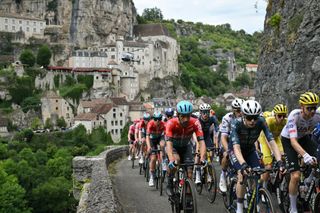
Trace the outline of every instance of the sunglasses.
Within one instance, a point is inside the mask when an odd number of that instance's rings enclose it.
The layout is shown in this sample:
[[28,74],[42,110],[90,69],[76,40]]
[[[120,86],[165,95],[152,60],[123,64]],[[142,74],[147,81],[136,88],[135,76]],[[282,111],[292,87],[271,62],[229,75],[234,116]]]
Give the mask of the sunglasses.
[[247,115],[249,116],[245,116],[245,119],[249,121],[255,120],[254,121],[258,120],[259,116],[260,115]]
[[210,114],[210,111],[204,110],[206,111],[200,111],[201,114]]
[[316,111],[317,107],[315,106],[310,106],[306,107],[307,111],[311,112],[312,111]]
[[191,116],[191,114],[179,114],[179,117],[182,118],[190,118]]
[[279,114],[275,115],[280,119],[283,118],[283,119],[287,117],[285,114]]
[[153,118],[154,121],[161,121],[163,119],[161,118]]

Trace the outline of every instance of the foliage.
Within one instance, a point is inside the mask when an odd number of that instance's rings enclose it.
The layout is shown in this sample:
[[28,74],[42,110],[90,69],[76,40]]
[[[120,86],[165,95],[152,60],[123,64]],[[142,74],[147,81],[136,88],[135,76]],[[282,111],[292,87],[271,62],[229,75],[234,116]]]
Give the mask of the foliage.
[[277,29],[279,29],[281,20],[282,18],[280,14],[278,13],[274,13],[276,14],[272,15],[268,22],[269,25]]
[[57,0],[53,0],[49,2],[47,8],[48,11],[55,11],[53,12],[57,11],[58,4]]
[[163,18],[162,12],[159,8],[155,7],[153,8],[148,8],[144,9],[143,13],[142,14],[142,18],[148,21],[161,21]]
[[1,42],[0,43],[0,55],[12,55],[13,53],[13,47],[12,42],[13,34],[4,32],[1,32],[0,35]]
[[55,75],[54,78],[54,82],[55,88],[59,88],[60,82],[60,75]]
[[93,84],[93,76],[91,75],[78,75],[77,77],[78,83],[86,85],[87,89],[88,89],[92,88]]
[[61,117],[57,119],[57,126],[61,128],[64,127],[64,129],[67,125],[66,121],[65,121],[64,117]]
[[249,74],[246,72],[244,72],[240,74],[235,80],[232,84],[233,84],[234,88],[239,90],[244,87],[248,87],[252,88],[253,86],[253,82],[250,78]]
[[53,124],[50,118],[47,118],[45,122],[44,127],[46,129],[48,129],[52,130],[53,128]]
[[35,130],[41,128],[42,124],[40,119],[37,117],[35,117],[32,121],[31,125],[31,129]]
[[22,111],[26,113],[28,111],[32,109],[36,111],[40,111],[41,107],[41,102],[39,97],[28,97],[24,99],[21,104]]
[[123,145],[127,145],[128,143],[128,134],[129,128],[131,124],[129,123],[127,123],[124,127],[121,134],[121,139],[119,144]]
[[19,59],[22,63],[23,64],[28,66],[29,67],[33,67],[35,63],[35,57],[33,53],[30,49],[26,49],[24,50],[23,50],[21,54]]
[[215,104],[214,104],[210,106],[212,107],[211,108],[215,111],[216,115],[216,117],[219,118],[217,119],[221,121],[223,117],[227,112],[227,110],[223,107],[221,107]]
[[37,64],[43,66],[43,67],[47,67],[50,63],[50,60],[52,55],[51,51],[47,45],[43,45],[38,49],[37,58]]
[[9,92],[12,97],[12,102],[13,102],[20,105],[23,101],[25,98],[33,96],[34,84],[34,82],[32,78],[28,76],[25,76],[21,77],[17,77],[16,81],[9,87]]
[[297,32],[299,27],[303,20],[303,14],[299,13],[295,15],[289,20],[288,25],[289,34],[290,33],[295,33]]
[[60,87],[60,93],[63,98],[70,98],[79,102],[79,101],[81,97],[83,92],[86,91],[87,88],[86,85],[82,84],[77,84],[72,86],[66,87],[68,86],[62,87]]

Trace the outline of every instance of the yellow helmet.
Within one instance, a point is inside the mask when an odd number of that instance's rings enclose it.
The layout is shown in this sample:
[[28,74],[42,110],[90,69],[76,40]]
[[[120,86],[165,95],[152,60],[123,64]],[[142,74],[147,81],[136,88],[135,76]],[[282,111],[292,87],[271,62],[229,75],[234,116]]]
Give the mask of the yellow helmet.
[[300,95],[299,103],[305,105],[313,104],[317,104],[319,103],[319,99],[318,95],[312,92],[305,92],[305,93]]
[[287,106],[283,104],[279,104],[275,105],[273,109],[274,113],[279,114],[287,114],[288,110],[287,111]]

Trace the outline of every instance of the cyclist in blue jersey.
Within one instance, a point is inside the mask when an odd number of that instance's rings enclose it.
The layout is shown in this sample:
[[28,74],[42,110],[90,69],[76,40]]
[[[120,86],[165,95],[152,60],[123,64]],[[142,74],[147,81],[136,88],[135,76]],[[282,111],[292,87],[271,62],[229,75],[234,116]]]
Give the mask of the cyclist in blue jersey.
[[243,117],[234,119],[231,124],[231,128],[229,148],[230,152],[230,160],[232,165],[237,171],[237,176],[238,176],[236,189],[237,201],[237,213],[243,213],[243,205],[245,190],[244,185],[240,184],[243,179],[243,175],[250,173],[251,168],[260,167],[259,157],[257,153],[255,143],[259,136],[261,131],[264,131],[265,135],[274,154],[277,161],[277,166],[283,170],[284,170],[284,165],[281,160],[281,156],[280,152],[270,131],[264,119],[260,114],[262,110],[260,105],[257,101],[251,100],[246,100],[241,106],[241,110],[243,114]]

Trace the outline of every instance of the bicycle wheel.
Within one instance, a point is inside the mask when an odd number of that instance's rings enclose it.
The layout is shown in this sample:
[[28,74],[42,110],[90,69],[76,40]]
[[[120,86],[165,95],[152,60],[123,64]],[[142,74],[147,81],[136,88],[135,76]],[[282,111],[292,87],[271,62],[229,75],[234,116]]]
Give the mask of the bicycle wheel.
[[312,210],[313,213],[317,213],[320,212],[320,192],[318,192],[315,197],[314,200]]
[[134,154],[131,160],[132,164],[132,169],[134,169],[134,159],[135,157]]
[[156,164],[155,177],[155,186],[157,190],[159,187],[160,173],[159,163],[158,160]]
[[139,167],[140,167],[139,171],[139,175],[142,175],[143,168],[143,164],[140,164],[139,162]]
[[159,172],[159,186],[160,196],[162,196],[163,192],[163,183],[164,179],[163,174],[162,165],[161,168]]
[[146,182],[149,182],[150,174],[149,164],[149,160],[147,157],[146,162],[145,168],[146,166],[145,172]]
[[279,189],[277,189],[277,197],[281,198],[279,199],[277,199],[277,201],[279,205],[282,212],[287,212],[289,211],[290,203],[289,195],[288,186],[289,177],[285,176],[280,184]]
[[263,188],[260,188],[259,190],[259,194],[258,203],[255,203],[255,206],[256,212],[261,213],[274,213],[275,211],[275,210],[271,194],[270,193],[267,189]]
[[197,207],[196,194],[196,190],[194,184],[194,183],[191,179],[187,178],[184,183],[182,194],[183,194],[182,200],[183,212],[186,213],[197,213]]
[[236,204],[237,199],[236,194],[236,183],[237,185],[236,179],[228,177],[229,181],[226,181],[231,184],[227,184],[227,192],[225,193],[223,193],[223,200],[225,207],[227,210],[227,211],[231,213],[236,212],[237,206],[237,202]]
[[[213,164],[209,164],[207,170],[208,174],[205,175],[207,175],[205,179],[206,181],[205,180],[206,186],[206,190],[207,188],[208,193],[207,197],[209,202],[212,203],[215,201],[217,192],[217,181],[216,172],[215,168]],[[208,181],[209,178],[211,178],[211,181]]]

